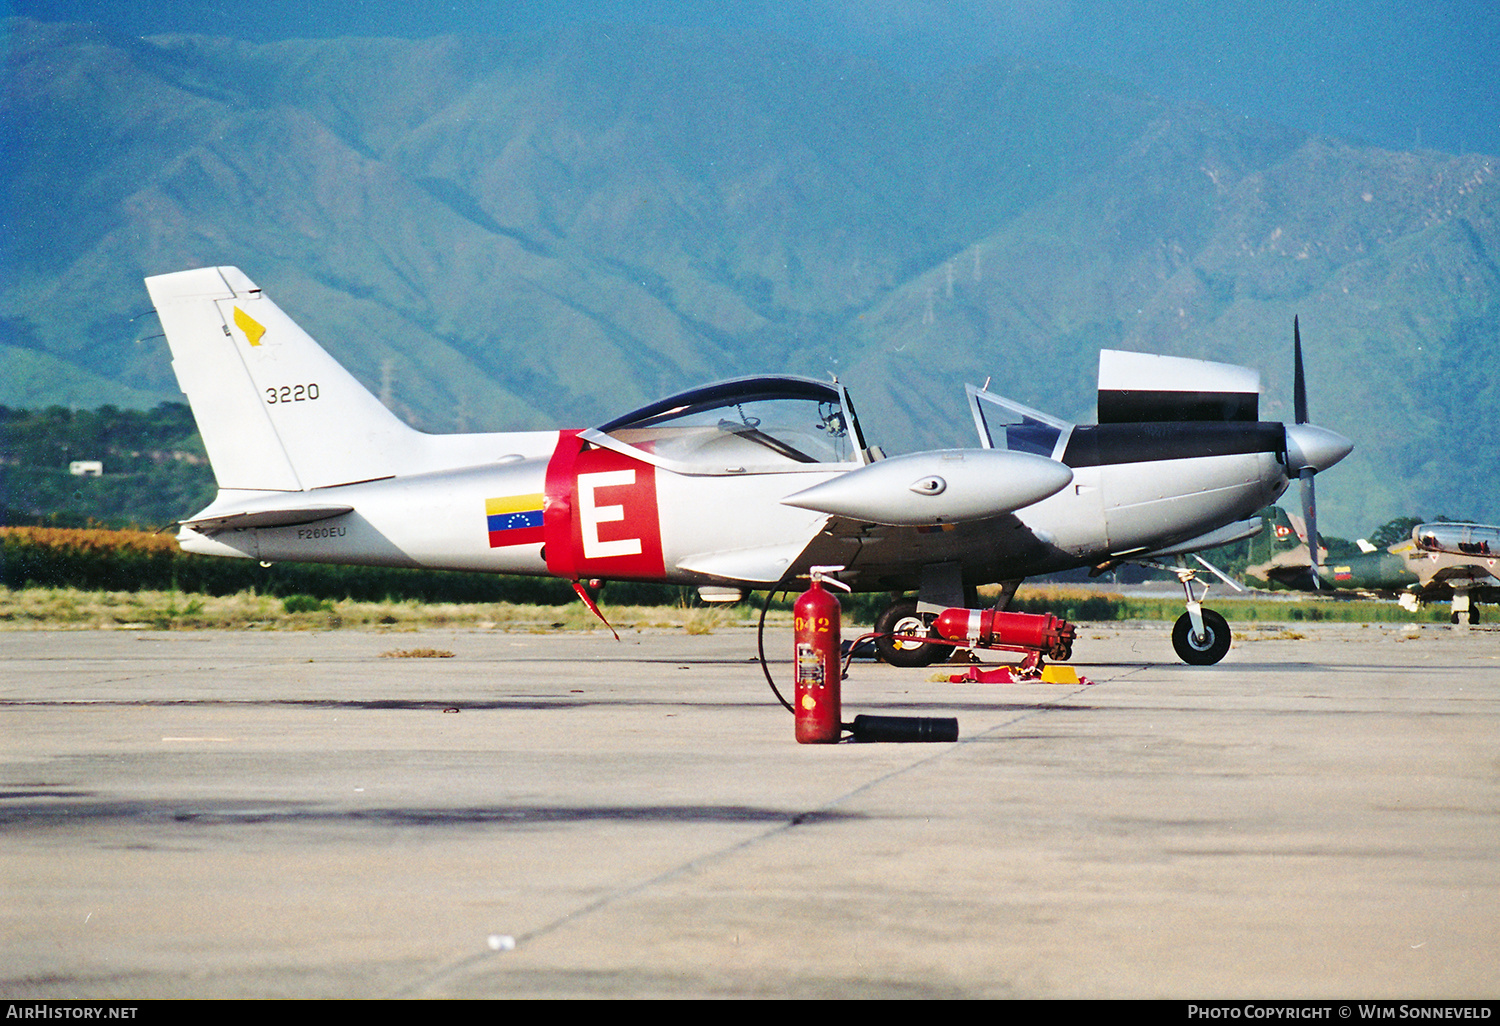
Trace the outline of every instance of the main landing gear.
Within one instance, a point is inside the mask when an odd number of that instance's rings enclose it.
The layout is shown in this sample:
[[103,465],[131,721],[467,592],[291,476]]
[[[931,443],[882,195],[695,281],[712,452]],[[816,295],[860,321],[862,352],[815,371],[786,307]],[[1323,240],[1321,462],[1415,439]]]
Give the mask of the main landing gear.
[[952,647],[923,640],[936,636],[931,625],[936,616],[919,614],[915,597],[895,601],[878,615],[873,626],[875,647],[880,658],[891,665],[901,667],[923,667],[931,665],[952,652]]

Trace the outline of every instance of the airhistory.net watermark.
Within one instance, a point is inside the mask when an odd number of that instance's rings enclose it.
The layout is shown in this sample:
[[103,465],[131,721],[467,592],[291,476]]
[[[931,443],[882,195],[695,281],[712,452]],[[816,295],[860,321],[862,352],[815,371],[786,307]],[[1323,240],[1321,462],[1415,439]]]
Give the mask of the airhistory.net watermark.
[[135,1019],[138,1006],[35,1002],[9,1002],[6,1006],[5,1016],[7,1020],[106,1019]]

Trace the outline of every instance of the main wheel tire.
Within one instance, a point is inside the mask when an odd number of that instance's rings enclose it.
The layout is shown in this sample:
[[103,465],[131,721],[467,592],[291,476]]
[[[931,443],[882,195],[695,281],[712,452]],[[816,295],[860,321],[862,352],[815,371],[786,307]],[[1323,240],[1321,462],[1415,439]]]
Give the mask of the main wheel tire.
[[1186,663],[1192,665],[1211,665],[1220,661],[1231,647],[1231,633],[1227,622],[1220,614],[1205,608],[1202,612],[1204,635],[1201,639],[1194,636],[1193,627],[1190,615],[1185,613],[1177,620],[1173,630],[1173,646],[1180,658]]
[[916,599],[905,599],[893,603],[879,614],[874,625],[876,649],[881,659],[892,665],[902,667],[924,667],[936,662],[946,654],[948,647],[918,640],[931,636],[930,620],[918,613]]

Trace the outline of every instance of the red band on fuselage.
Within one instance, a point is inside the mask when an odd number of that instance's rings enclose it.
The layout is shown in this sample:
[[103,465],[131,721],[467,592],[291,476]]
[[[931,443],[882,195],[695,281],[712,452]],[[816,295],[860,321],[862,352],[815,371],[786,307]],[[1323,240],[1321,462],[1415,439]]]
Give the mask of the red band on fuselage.
[[545,553],[549,573],[574,580],[584,577],[615,579],[661,579],[664,569],[654,466],[607,449],[587,445],[574,430],[562,432],[546,473],[544,517]]

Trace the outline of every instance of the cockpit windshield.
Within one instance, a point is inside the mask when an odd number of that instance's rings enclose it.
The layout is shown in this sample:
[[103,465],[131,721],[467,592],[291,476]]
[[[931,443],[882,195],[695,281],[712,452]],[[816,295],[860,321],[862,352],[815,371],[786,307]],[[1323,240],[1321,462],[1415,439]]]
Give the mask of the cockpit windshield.
[[981,442],[984,447],[1029,453],[1060,460],[1074,425],[968,384],[966,390]]
[[793,469],[800,465],[859,463],[862,444],[842,390],[834,385],[801,378],[763,377],[726,382],[682,393],[618,418],[596,429],[611,439],[656,457],[653,461],[675,464],[703,472],[739,472],[751,469]]

